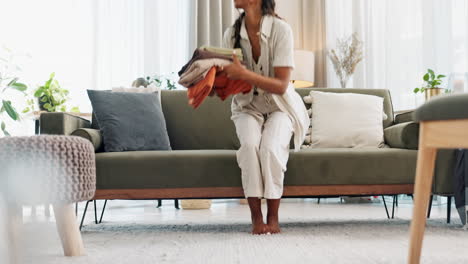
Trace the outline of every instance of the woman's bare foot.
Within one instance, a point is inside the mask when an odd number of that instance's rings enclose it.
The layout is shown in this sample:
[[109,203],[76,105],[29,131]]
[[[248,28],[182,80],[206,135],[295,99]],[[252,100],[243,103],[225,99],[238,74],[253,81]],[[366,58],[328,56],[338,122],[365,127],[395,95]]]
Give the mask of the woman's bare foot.
[[281,230],[279,224],[278,215],[268,215],[267,218],[267,226],[266,224],[268,231],[272,234],[276,234],[281,233]]
[[278,213],[281,199],[268,199],[267,202],[268,209],[267,218],[267,223],[268,229],[271,234],[276,234],[281,232],[279,225],[279,218]]
[[257,198],[253,198],[249,197],[247,200],[250,208],[251,213],[252,225],[252,234],[256,235],[265,234],[269,232],[267,226],[264,222],[263,219],[263,215],[261,209],[261,200]]
[[262,218],[261,217],[256,219],[255,220],[253,216],[252,219],[252,234],[257,235],[266,234],[269,232],[270,232],[267,225],[264,223]]

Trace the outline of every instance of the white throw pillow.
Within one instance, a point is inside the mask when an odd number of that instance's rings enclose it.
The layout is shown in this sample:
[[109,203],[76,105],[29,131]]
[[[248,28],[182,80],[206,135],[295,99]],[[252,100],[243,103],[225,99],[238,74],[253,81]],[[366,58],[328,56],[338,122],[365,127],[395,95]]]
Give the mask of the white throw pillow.
[[[312,98],[309,94],[308,96],[306,96],[303,98],[304,102],[308,104],[312,104]],[[384,111],[383,114],[383,119],[384,121],[388,119],[388,117],[386,113]],[[311,109],[308,109],[308,113],[310,117],[312,113],[311,110]]]
[[161,104],[162,106],[161,97],[161,89],[153,84],[152,84],[147,87],[146,88],[142,86],[138,88],[134,87],[130,88],[122,87],[118,87],[112,88],[112,92],[134,93],[157,93]]
[[384,139],[382,118],[383,116],[383,98],[377,96],[347,93],[334,93],[311,91],[310,94],[312,102],[311,133],[311,147],[316,148],[361,148],[372,147],[376,148],[384,146]]

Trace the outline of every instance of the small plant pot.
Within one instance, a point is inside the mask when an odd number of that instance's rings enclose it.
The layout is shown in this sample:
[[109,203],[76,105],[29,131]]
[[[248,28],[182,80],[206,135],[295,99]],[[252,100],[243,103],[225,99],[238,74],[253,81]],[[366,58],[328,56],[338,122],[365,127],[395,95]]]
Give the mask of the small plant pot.
[[433,97],[440,95],[444,93],[444,89],[442,88],[428,88],[424,90],[425,96],[426,101],[430,100]]

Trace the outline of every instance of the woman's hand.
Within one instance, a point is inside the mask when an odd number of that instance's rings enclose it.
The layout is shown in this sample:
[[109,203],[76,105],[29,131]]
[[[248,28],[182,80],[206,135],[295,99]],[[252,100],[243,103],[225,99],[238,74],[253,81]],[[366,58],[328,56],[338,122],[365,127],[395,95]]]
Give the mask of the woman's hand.
[[270,77],[261,75],[249,70],[244,66],[240,62],[237,56],[234,53],[233,58],[233,63],[229,65],[222,67],[218,67],[217,74],[226,75],[228,79],[236,80],[240,79],[249,83],[253,86],[259,87],[259,88],[271,93],[282,95],[286,92],[289,86],[291,70],[293,70],[289,67],[275,67],[274,69],[275,77]]
[[233,80],[237,80],[242,79],[244,78],[247,71],[246,67],[242,65],[238,58],[236,54],[234,52],[233,57],[233,63],[229,65],[222,67],[221,70],[229,79]]

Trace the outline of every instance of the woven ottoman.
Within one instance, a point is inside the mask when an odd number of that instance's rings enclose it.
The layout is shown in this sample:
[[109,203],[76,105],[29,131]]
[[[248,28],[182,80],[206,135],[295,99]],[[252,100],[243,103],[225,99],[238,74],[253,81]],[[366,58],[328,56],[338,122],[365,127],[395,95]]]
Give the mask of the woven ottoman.
[[77,256],[84,255],[84,249],[73,207],[74,203],[92,199],[96,189],[96,172],[94,146],[87,140],[79,137],[59,136],[34,136],[32,137],[8,137],[0,139],[0,191],[8,204],[9,212],[9,225],[11,244],[14,248],[16,238],[15,227],[21,220],[20,207],[25,205],[53,204],[57,228],[62,244],[65,256]]

